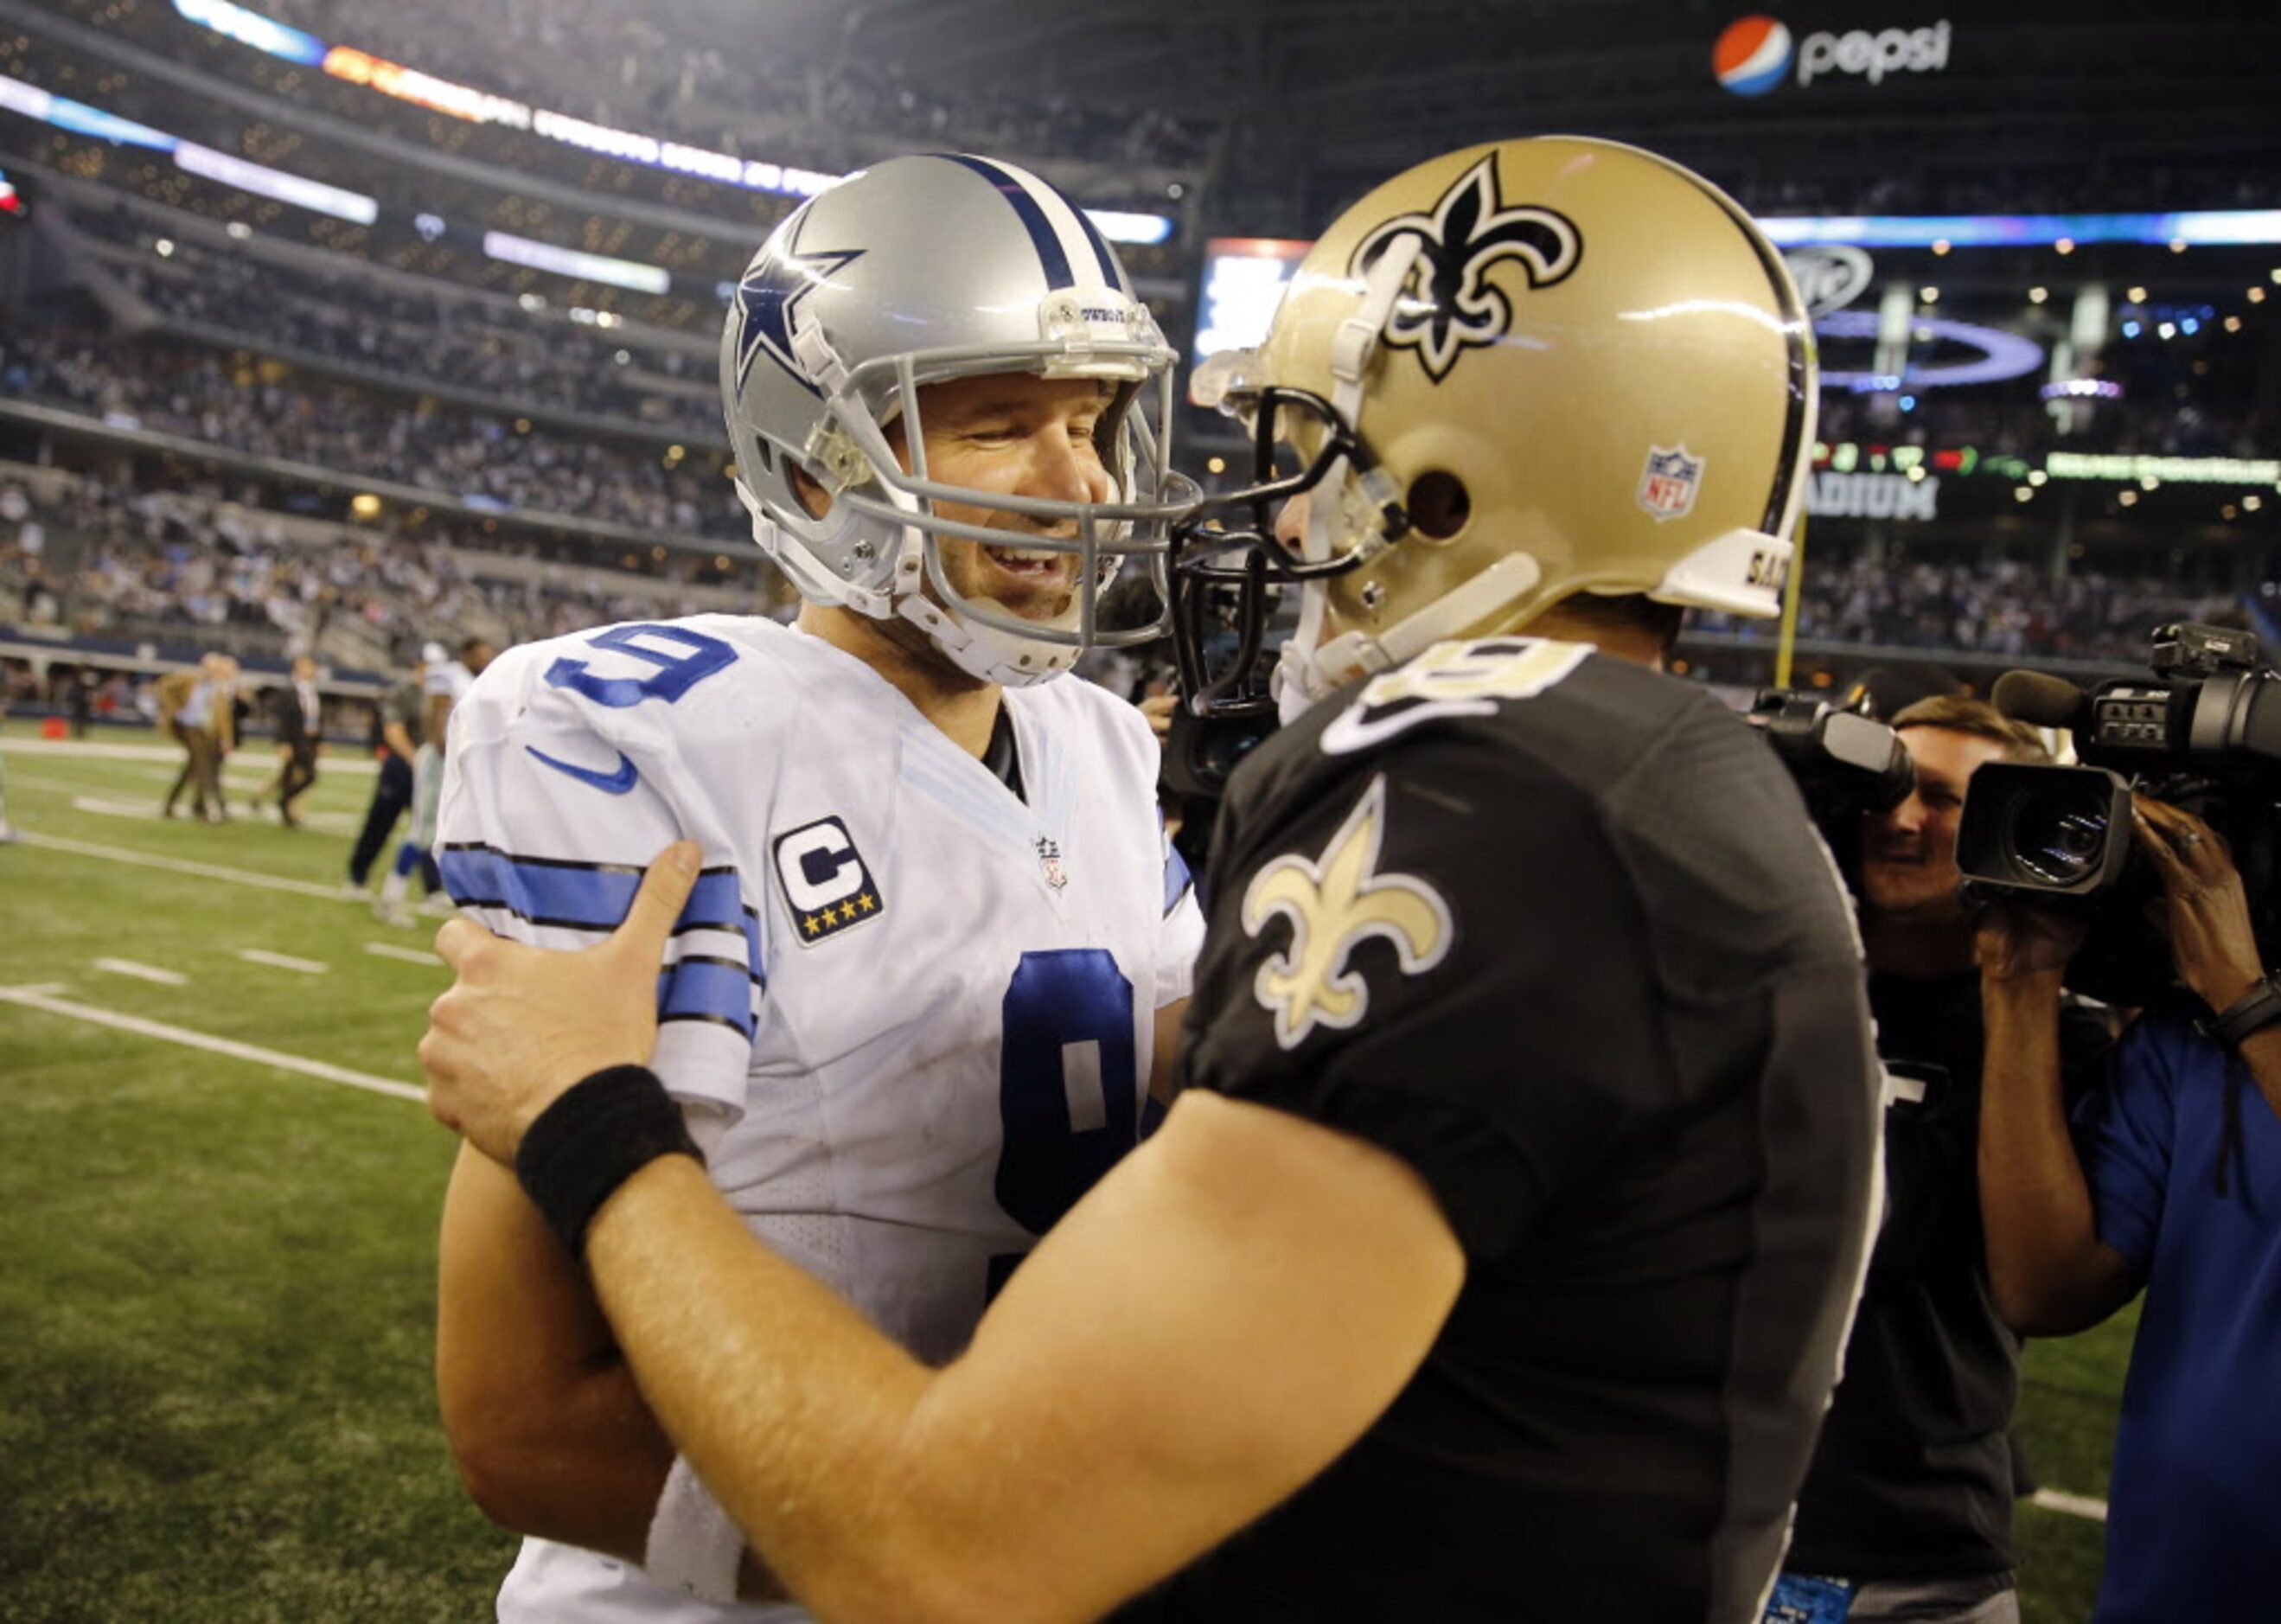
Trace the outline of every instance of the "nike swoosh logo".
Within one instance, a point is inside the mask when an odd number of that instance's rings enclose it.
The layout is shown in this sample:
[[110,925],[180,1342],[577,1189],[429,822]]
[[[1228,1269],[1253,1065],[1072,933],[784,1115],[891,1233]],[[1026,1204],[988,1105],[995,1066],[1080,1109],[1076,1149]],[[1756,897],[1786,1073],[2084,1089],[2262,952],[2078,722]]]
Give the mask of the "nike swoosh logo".
[[526,746],[527,751],[539,762],[572,777],[612,795],[622,795],[630,792],[638,781],[638,772],[634,763],[622,752],[618,753],[619,767],[612,773],[582,767],[551,756],[533,746]]

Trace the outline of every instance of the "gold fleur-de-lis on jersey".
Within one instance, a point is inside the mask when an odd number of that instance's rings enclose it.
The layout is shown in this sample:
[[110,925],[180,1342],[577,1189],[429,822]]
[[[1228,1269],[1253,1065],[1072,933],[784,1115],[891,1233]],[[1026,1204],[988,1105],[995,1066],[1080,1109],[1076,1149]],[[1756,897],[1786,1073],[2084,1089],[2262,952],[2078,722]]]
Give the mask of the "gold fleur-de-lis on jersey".
[[1288,854],[1258,870],[1245,893],[1241,918],[1247,935],[1255,937],[1279,913],[1290,918],[1293,933],[1287,950],[1262,964],[1255,979],[1255,995],[1273,1018],[1275,1037],[1282,1049],[1294,1048],[1317,1025],[1345,1030],[1357,1025],[1368,1009],[1369,988],[1362,976],[1346,967],[1356,947],[1372,937],[1384,938],[1396,947],[1401,974],[1418,975],[1439,963],[1449,949],[1454,932],[1448,904],[1430,885],[1411,875],[1375,873],[1385,822],[1385,778],[1376,777],[1318,860]]

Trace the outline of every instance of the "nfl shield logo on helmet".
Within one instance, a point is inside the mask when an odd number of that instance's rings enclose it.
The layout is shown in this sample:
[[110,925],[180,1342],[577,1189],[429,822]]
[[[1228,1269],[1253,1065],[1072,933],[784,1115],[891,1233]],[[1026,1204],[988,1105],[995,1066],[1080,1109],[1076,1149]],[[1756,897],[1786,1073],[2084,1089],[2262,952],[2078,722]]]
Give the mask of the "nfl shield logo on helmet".
[[1641,507],[1660,522],[1686,515],[1694,507],[1705,459],[1689,457],[1683,444],[1675,448],[1651,447],[1635,498]]

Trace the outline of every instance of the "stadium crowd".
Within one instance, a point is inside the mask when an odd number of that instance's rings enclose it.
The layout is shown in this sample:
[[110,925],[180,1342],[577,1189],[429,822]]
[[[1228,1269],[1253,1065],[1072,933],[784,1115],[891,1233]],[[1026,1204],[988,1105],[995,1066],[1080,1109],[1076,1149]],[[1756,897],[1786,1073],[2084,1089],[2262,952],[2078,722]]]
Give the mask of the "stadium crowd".
[[[120,267],[121,282],[174,324],[228,336],[261,352],[298,352],[403,378],[408,387],[440,387],[532,413],[576,414],[613,419],[704,443],[719,439],[709,357],[700,360],[680,350],[634,350],[557,319],[543,326],[470,298],[397,291],[363,282],[332,278],[173,239],[162,257],[153,233],[135,232],[150,259]],[[656,373],[697,385],[687,393],[645,388],[641,379]]]
[[661,457],[607,440],[574,437],[530,424],[420,401],[410,407],[343,384],[291,375],[282,368],[237,366],[220,356],[152,344],[127,347],[100,335],[17,329],[0,331],[0,389],[12,396],[97,415],[115,425],[175,434],[239,452],[298,461],[357,476],[409,484],[479,509],[563,514],[678,536],[733,537],[742,530],[714,452]]
[[[597,123],[756,159],[837,172],[892,151],[949,144],[1013,156],[1040,155],[1094,163],[1192,170],[1204,163],[1217,127],[1151,107],[1110,108],[1052,93],[1018,96],[963,90],[949,81],[918,79],[837,41],[828,56],[724,48],[717,37],[693,38],[659,16],[597,0],[481,0],[476,5],[276,1],[254,9],[333,44]],[[216,35],[209,66],[336,112],[371,118],[376,111],[371,93],[336,79],[292,73],[284,64],[234,51]],[[99,27],[135,34],[147,28],[137,6],[71,0],[60,9]],[[426,116],[406,103],[400,126],[417,126]]]
[[[1995,558],[1914,559],[1863,553],[1849,558],[1818,557],[1801,574],[1798,630],[1801,638],[1825,644],[1848,644],[2012,656],[2142,661],[2153,627],[2172,620],[2239,623],[2246,607],[2231,591],[2185,588],[2156,569],[2134,575],[2085,568],[2057,579],[2037,566]],[[1768,640],[1771,629],[1706,613],[1691,623],[1697,630]]]
[[[344,545],[289,542],[280,514],[227,499],[218,485],[189,493],[130,490],[85,478],[60,503],[35,503],[20,486],[0,480],[0,577],[31,617],[90,633],[127,628],[259,628],[255,646],[314,647],[329,625],[350,621],[392,648],[477,625],[509,644],[628,618],[653,618],[722,606],[706,589],[726,584],[762,602],[775,595],[748,547],[734,544],[717,556],[659,549],[622,553],[613,549],[543,543],[437,522],[343,532]],[[1814,643],[2131,661],[2143,658],[2150,630],[2169,620],[2239,623],[2246,606],[2225,590],[2182,587],[2159,570],[2083,569],[2055,580],[2045,569],[2006,559],[1875,557],[1820,555],[1801,576],[1800,637]],[[1766,640],[1769,629],[1703,613],[1692,623],[1699,631]],[[681,607],[621,584],[628,572],[689,587]]]
[[[437,524],[338,531],[330,540],[291,540],[284,515],[231,501],[215,486],[190,492],[131,490],[85,476],[56,502],[36,502],[20,483],[0,482],[0,607],[12,598],[22,618],[81,634],[177,638],[273,657],[323,649],[327,630],[346,625],[398,661],[425,639],[480,632],[512,644],[624,619],[671,617],[737,604],[767,606],[777,593],[760,582],[756,559],[743,548],[717,557],[671,552],[541,559],[537,544]],[[661,580],[681,590],[661,595]]]

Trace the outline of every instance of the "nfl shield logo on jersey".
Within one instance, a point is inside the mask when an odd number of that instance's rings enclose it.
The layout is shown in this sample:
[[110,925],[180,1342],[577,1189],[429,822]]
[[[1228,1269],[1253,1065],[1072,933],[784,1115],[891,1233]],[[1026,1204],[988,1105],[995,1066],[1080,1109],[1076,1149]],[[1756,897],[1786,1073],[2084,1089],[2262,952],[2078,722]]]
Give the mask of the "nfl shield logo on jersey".
[[1045,880],[1052,889],[1059,893],[1068,882],[1068,873],[1057,842],[1048,838],[1040,837],[1035,844]]
[[1705,459],[1689,457],[1683,444],[1675,448],[1651,447],[1637,492],[1638,504],[1659,522],[1686,515],[1693,508]]

